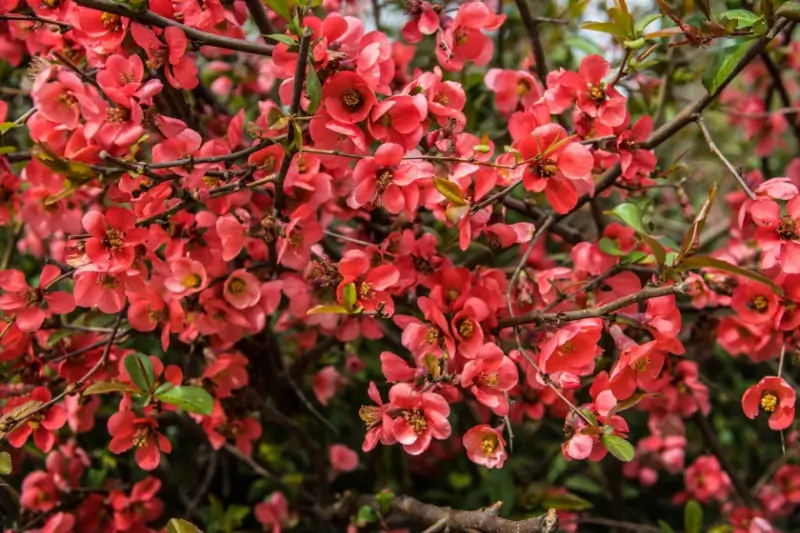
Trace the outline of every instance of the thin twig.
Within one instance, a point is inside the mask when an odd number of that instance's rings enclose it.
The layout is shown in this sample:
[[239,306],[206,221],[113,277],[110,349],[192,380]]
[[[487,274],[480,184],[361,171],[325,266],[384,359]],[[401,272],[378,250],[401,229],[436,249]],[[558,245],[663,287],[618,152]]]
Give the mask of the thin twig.
[[20,21],[30,21],[35,23],[48,24],[58,26],[62,33],[69,31],[72,27],[72,25],[67,23],[52,19],[33,15],[9,14],[0,15],[0,21],[8,20],[9,21],[13,20]]
[[713,139],[704,122],[702,117],[698,115],[695,120],[710,150],[725,166],[731,173],[747,195],[751,200],[755,200],[755,195],[749,187],[740,173],[730,162],[718,148]]

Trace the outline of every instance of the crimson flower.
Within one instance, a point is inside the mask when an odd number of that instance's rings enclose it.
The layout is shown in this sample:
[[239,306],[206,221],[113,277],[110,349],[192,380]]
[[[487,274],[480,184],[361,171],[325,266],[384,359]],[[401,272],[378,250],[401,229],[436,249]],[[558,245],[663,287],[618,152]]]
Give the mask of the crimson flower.
[[109,450],[116,454],[122,453],[136,447],[135,459],[140,468],[147,471],[153,470],[159,466],[161,452],[168,453],[172,452],[172,446],[169,440],[157,430],[158,424],[156,420],[146,417],[138,419],[133,411],[126,410],[117,412],[109,418],[107,426],[112,439],[109,445]]
[[759,414],[759,408],[770,415],[769,422],[769,427],[774,430],[781,430],[790,426],[794,420],[796,394],[793,388],[789,385],[782,378],[773,376],[766,376],[759,383],[748,388],[742,398],[742,404],[745,415],[752,420]]
[[43,269],[39,279],[39,288],[33,288],[29,286],[22,272],[14,269],[10,270],[0,271],[0,286],[6,293],[0,296],[0,310],[14,313],[16,326],[23,332],[31,332],[38,331],[46,318],[55,313],[61,315],[69,313],[75,309],[75,302],[73,296],[65,292],[59,291],[45,291],[46,287],[60,275],[61,271],[57,266],[47,265]]
[[450,407],[447,401],[440,395],[432,392],[417,392],[410,384],[400,383],[393,386],[389,393],[391,408],[399,410],[399,414],[392,423],[392,432],[397,441],[403,445],[405,451],[411,455],[419,455],[428,449],[433,438],[443,440],[449,438],[451,433],[451,428],[448,418],[450,411]]

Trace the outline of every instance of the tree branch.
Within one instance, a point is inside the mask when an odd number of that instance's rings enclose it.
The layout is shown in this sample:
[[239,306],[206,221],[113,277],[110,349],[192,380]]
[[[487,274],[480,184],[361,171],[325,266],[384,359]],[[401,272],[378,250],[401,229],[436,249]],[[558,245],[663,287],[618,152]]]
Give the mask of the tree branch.
[[[765,50],[760,56],[773,82],[773,86],[779,97],[784,108],[790,108],[794,105],[786,87],[783,82],[779,68]],[[787,121],[792,129],[794,136],[800,144],[800,123],[796,117],[790,117]]]
[[539,21],[534,19],[530,10],[527,0],[515,0],[524,26],[529,36],[535,60],[535,64],[537,75],[544,86],[546,86],[546,80],[549,70],[548,70],[546,57],[544,53],[539,32]]
[[245,3],[253,18],[253,19],[261,34],[265,36],[274,33],[274,30],[269,19],[265,8],[261,0],[245,0]]
[[585,309],[556,313],[543,313],[536,311],[515,317],[499,320],[498,329],[532,323],[540,324],[553,322],[554,323],[579,320],[587,318],[602,317],[634,303],[662,296],[684,292],[685,287],[683,284],[655,287],[649,287],[602,305]]
[[204,32],[157,14],[149,10],[140,11],[134,11],[121,4],[114,3],[108,0],[73,0],[77,5],[126,17],[146,25],[163,28],[172,26],[183,30],[188,38],[206,45],[258,55],[271,56],[274,46],[261,43],[255,43]]
[[710,150],[725,166],[731,173],[747,195],[749,199],[754,200],[757,198],[749,187],[739,172],[723,154],[714,141],[701,116],[696,117],[696,122]]
[[391,506],[392,512],[405,514],[418,520],[430,524],[437,524],[443,522],[443,527],[455,530],[475,530],[485,533],[552,533],[557,530],[558,518],[555,510],[551,509],[539,516],[519,521],[513,521],[498,517],[494,509],[498,506],[493,506],[488,510],[477,510],[473,511],[455,510],[424,503],[407,496],[399,496],[393,499]]

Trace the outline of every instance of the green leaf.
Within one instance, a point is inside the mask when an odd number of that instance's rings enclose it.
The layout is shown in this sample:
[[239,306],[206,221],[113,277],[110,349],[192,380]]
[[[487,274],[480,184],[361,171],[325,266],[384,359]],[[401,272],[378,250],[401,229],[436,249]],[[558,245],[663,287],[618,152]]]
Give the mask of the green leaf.
[[742,42],[719,51],[716,55],[714,62],[703,76],[702,81],[709,94],[716,94],[723,83],[734,70],[750,46],[750,42]]
[[588,409],[586,408],[582,408],[581,411],[586,418],[591,421],[591,422],[593,426],[597,426],[598,422],[596,418],[592,412]]
[[592,508],[592,504],[588,501],[572,493],[567,492],[565,493],[558,493],[545,495],[540,505],[544,508],[553,508],[557,510],[572,511],[579,511]]
[[588,55],[596,54],[601,55],[603,54],[603,50],[594,42],[581,36],[574,35],[564,37],[563,42],[567,47],[576,49]]
[[333,304],[331,305],[319,305],[312,308],[307,311],[307,315],[328,314],[351,314],[346,307],[339,305]]
[[187,411],[205,415],[210,415],[213,409],[213,399],[210,393],[201,387],[195,386],[176,386],[163,393],[157,395],[156,398],[163,402],[175,405]]
[[355,283],[347,283],[343,288],[342,295],[343,305],[349,314],[354,310],[357,302],[357,293]]
[[154,373],[152,363],[148,357],[140,353],[134,353],[126,357],[124,361],[124,366],[134,384],[142,391],[151,392],[154,382]]
[[569,478],[564,482],[564,486],[572,490],[592,494],[602,494],[604,490],[597,482],[587,477],[581,476],[574,476]]
[[623,257],[627,255],[626,253],[620,250],[615,242],[607,237],[604,237],[599,240],[598,245],[599,249],[603,252],[610,255]]
[[124,392],[128,393],[139,392],[139,390],[126,384],[117,382],[107,381],[100,381],[92,384],[83,391],[82,395],[105,394],[115,392]]
[[675,533],[674,529],[668,524],[662,520],[658,520],[658,523],[662,533]]
[[710,528],[707,533],[732,533],[736,530],[732,525],[728,524],[720,524]]
[[641,212],[637,206],[631,203],[626,203],[617,206],[609,212],[616,216],[636,231],[638,235],[649,247],[659,267],[662,269],[666,261],[666,251],[662,245],[654,238],[648,234],[643,224]]
[[635,450],[632,444],[619,436],[603,434],[601,437],[601,442],[612,455],[621,461],[626,462],[631,461],[635,455]]
[[472,477],[469,472],[451,472],[448,477],[450,484],[454,490],[459,490],[464,489],[472,485],[473,481]]
[[367,505],[363,505],[359,510],[357,516],[357,521],[361,524],[365,524],[375,522],[378,520],[378,517],[373,509]]
[[10,454],[3,450],[0,454],[0,475],[8,475],[12,473],[12,459]]
[[168,522],[167,527],[167,533],[202,533],[202,531],[191,523],[186,521],[182,519],[173,518]]
[[173,388],[174,386],[173,384],[167,381],[158,386],[154,392],[154,396],[155,394],[157,396],[164,393]]
[[697,501],[691,500],[685,505],[684,516],[684,521],[685,533],[702,533],[703,517],[703,511],[700,505]]
[[298,44],[297,40],[290,36],[283,34],[269,34],[265,36],[276,41],[281,42],[290,46],[297,46]]
[[467,205],[467,202],[463,195],[463,193],[457,184],[445,178],[438,177],[434,177],[434,184],[437,191],[443,195],[448,201],[457,206],[463,206]]
[[311,115],[313,115],[319,107],[322,98],[321,83],[313,65],[310,64],[308,68],[308,72],[306,84],[306,90],[309,101],[309,104],[307,112]]
[[741,29],[750,28],[759,21],[762,17],[746,9],[734,9],[723,12],[719,16],[719,20],[722,25],[726,25],[724,21],[734,21],[738,24],[732,29]]
[[276,13],[288,21],[292,20],[292,16],[287,0],[264,0],[268,7]]
[[663,16],[659,13],[653,13],[645,16],[635,23],[634,30],[636,35],[641,35],[646,28],[648,26]]
[[23,125],[22,123],[18,124],[13,122],[4,122],[0,123],[0,134],[3,134],[12,129],[14,129]]
[[774,292],[780,296],[783,296],[783,291],[769,278],[757,272],[735,265],[723,260],[708,256],[702,255],[695,255],[686,259],[676,270],[679,271],[686,271],[701,268],[711,268],[743,276],[767,285]]
[[378,504],[380,514],[384,516],[388,515],[391,507],[391,505],[395,498],[395,494],[389,490],[385,490],[375,495],[375,498]]
[[0,146],[0,155],[4,155],[8,154],[13,153],[18,150],[17,149],[17,148],[13,146],[9,146],[5,145],[7,146]]

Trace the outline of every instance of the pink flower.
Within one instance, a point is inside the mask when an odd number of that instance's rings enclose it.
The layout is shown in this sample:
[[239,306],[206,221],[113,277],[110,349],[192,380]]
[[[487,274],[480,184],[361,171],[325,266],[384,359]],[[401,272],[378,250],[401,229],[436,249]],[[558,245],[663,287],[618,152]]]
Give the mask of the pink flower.
[[469,459],[475,463],[490,468],[502,468],[507,456],[505,449],[506,443],[504,439],[500,428],[496,429],[486,424],[473,427],[464,434],[462,441]]
[[344,124],[354,124],[366,120],[373,106],[377,104],[377,100],[372,90],[367,83],[359,74],[349,71],[340,71],[329,78],[323,87],[322,96],[326,111],[333,119]]
[[126,270],[132,266],[135,258],[135,247],[145,241],[148,235],[147,229],[135,227],[136,220],[133,213],[120,207],[110,207],[105,214],[98,211],[91,211],[85,214],[82,221],[84,227],[90,236],[85,242],[86,254],[89,260],[101,267],[108,272],[120,272]]
[[133,22],[130,27],[134,41],[146,51],[148,58],[148,66],[155,69],[165,65],[170,65],[165,70],[167,80],[174,88],[190,90],[195,88],[199,82],[197,75],[198,70],[194,60],[186,55],[186,49],[188,45],[188,41],[184,33],[180,28],[169,26],[164,31],[164,36],[167,43],[165,47],[161,41],[149,27]]
[[519,148],[521,156],[529,165],[523,175],[523,182],[526,189],[535,192],[544,192],[556,213],[567,213],[575,206],[579,195],[593,193],[594,185],[591,173],[594,163],[594,159],[588,147],[570,140],[564,128],[556,124],[546,124],[535,129],[532,134],[521,141]]
[[95,271],[97,265],[91,264],[83,268],[73,276],[75,282],[73,290],[76,305],[87,308],[97,307],[103,313],[112,314],[120,312],[124,307],[127,300],[126,291],[139,292],[144,290],[144,281],[139,274],[129,276],[127,272],[112,273]]
[[759,408],[770,415],[769,422],[769,427],[774,430],[780,430],[788,428],[794,420],[796,395],[794,389],[779,377],[769,376],[763,378],[759,383],[748,388],[742,398],[742,406],[747,418],[754,419],[759,413]]
[[355,451],[343,444],[334,444],[329,449],[329,461],[334,473],[348,472],[357,468],[359,462],[358,455]]
[[402,94],[390,97],[376,104],[371,111],[370,119],[367,124],[369,133],[376,139],[384,143],[394,143],[400,145],[406,150],[410,150],[416,148],[423,134],[422,124],[427,117],[427,105],[411,96]]
[[109,418],[107,425],[112,438],[108,448],[112,453],[119,454],[136,447],[135,459],[140,468],[147,471],[153,470],[159,466],[161,452],[168,453],[172,452],[172,446],[169,440],[157,430],[158,424],[153,418],[137,418],[133,411],[126,410],[117,412]]
[[412,455],[419,455],[428,449],[433,438],[443,440],[449,438],[451,433],[451,427],[448,420],[450,409],[448,402],[438,394],[430,392],[416,392],[410,384],[400,383],[393,386],[389,393],[390,403],[393,409],[397,409],[401,412],[394,420],[392,424],[392,432],[397,441],[403,445],[405,451]]
[[475,297],[471,297],[466,300],[463,307],[459,312],[455,314],[451,322],[451,327],[457,342],[457,349],[459,354],[468,359],[474,358],[484,345],[484,335],[481,323],[489,317],[489,309],[484,300]]
[[622,125],[625,121],[627,114],[625,98],[612,86],[607,86],[603,81],[610,71],[610,65],[604,58],[598,55],[591,55],[584,58],[581,62],[578,73],[572,72],[565,72],[559,80],[559,84],[566,86],[574,92],[579,109],[602,124],[610,128],[615,128]]
[[398,282],[400,274],[396,266],[389,264],[382,264],[372,268],[370,255],[360,250],[350,249],[344,255],[339,263],[339,271],[342,276],[342,280],[337,288],[337,295],[339,302],[343,303],[343,292],[345,285],[352,283],[356,284],[357,301],[356,306],[360,306],[364,311],[376,313],[380,310],[384,316],[391,316],[394,312],[394,303],[392,297],[388,294],[387,289],[391,288]]
[[443,31],[437,32],[436,55],[440,64],[445,70],[456,71],[462,70],[466,61],[472,61],[475,65],[482,66],[486,64],[491,60],[494,49],[493,40],[480,30],[485,29],[490,31],[497,30],[505,20],[505,14],[495,14],[490,7],[481,2],[468,2],[461,5],[452,24]]
[[57,80],[45,84],[38,89],[32,92],[34,104],[37,110],[49,121],[62,126],[69,131],[78,128],[82,108],[92,112],[96,109],[91,96],[81,80],[76,74],[67,70],[61,70],[58,75]]
[[777,295],[766,285],[753,281],[742,281],[736,287],[731,298],[731,308],[736,311],[743,320],[749,323],[756,324],[772,321],[778,311],[779,304]]
[[550,373],[560,371],[574,373],[580,375],[594,368],[594,362],[599,350],[598,344],[602,330],[602,322],[598,319],[584,319],[571,323],[560,329],[544,343],[541,349],[541,372]]
[[264,526],[272,526],[272,533],[281,533],[282,527],[288,520],[288,509],[287,500],[281,492],[273,492],[266,501],[256,504],[253,509],[256,519]]
[[344,379],[335,367],[331,366],[326,366],[316,374],[313,384],[313,389],[318,401],[324,406],[334,397],[343,383],[344,385]]
[[764,270],[779,267],[781,271],[790,274],[800,274],[800,236],[797,225],[800,220],[800,196],[794,196],[785,206],[786,214],[782,215],[781,207],[772,199],[763,198],[752,202],[749,207],[749,212],[757,226],[755,237],[762,254],[761,265]]
[[383,403],[379,392],[374,382],[370,382],[368,389],[368,396],[377,405],[371,406],[362,406],[359,410],[359,416],[366,426],[367,430],[362,447],[362,451],[367,452],[375,448],[379,442],[385,445],[390,445],[396,442],[393,432],[393,420],[388,411],[391,406]]
[[251,273],[243,269],[238,269],[230,274],[226,280],[223,289],[223,296],[228,303],[235,308],[241,310],[249,308],[257,304],[261,297],[261,286],[257,278]]
[[173,276],[164,279],[164,286],[171,292],[180,297],[184,297],[204,290],[208,284],[208,277],[203,263],[184,257],[173,260],[169,264]]
[[727,497],[732,487],[729,476],[721,469],[719,462],[715,456],[711,455],[705,455],[697,458],[693,464],[685,470],[684,477],[687,492],[701,503],[709,503],[713,499],[724,501]]
[[249,376],[246,368],[248,361],[246,357],[240,354],[223,353],[207,365],[203,373],[202,378],[211,380],[215,384],[215,388],[214,392],[216,397],[221,399],[231,396],[233,390],[239,389],[245,386],[249,383]]
[[419,188],[413,184],[416,177],[416,167],[409,162],[404,163],[403,158],[405,151],[401,145],[389,143],[380,145],[373,157],[364,158],[358,161],[353,172],[356,184],[350,203],[351,207],[357,208],[370,203],[378,199],[378,205],[383,205],[389,213],[397,214],[405,210],[411,214],[416,209],[419,198]]
[[159,518],[163,511],[164,505],[162,501],[156,497],[161,487],[161,481],[154,477],[147,477],[134,485],[129,496],[121,491],[112,491],[109,496],[114,512],[114,522],[116,527],[123,531],[146,529],[146,524]]
[[527,108],[532,107],[542,96],[542,90],[533,75],[526,71],[522,70],[499,69],[493,68],[488,71],[484,79],[486,86],[495,93],[495,101],[498,111],[506,115],[516,111],[518,107]]
[[417,377],[419,373],[417,369],[413,368],[403,359],[392,352],[384,351],[380,355],[382,373],[388,382],[393,383],[405,381],[412,381]]
[[[55,436],[53,432],[63,427],[67,419],[67,413],[62,405],[53,405],[45,410],[36,412],[30,416],[8,435],[8,441],[14,448],[21,448],[26,442],[29,436],[33,434],[34,443],[42,452],[47,453],[51,450],[55,442]],[[52,395],[47,387],[37,387],[31,393],[30,400],[40,402],[44,404],[52,400]]]
[[620,134],[617,140],[617,146],[620,156],[620,164],[625,178],[632,179],[638,176],[647,176],[656,169],[657,159],[652,150],[641,149],[640,144],[646,141],[653,129],[653,122],[651,116],[645,115],[639,119],[631,129]]
[[245,244],[248,228],[235,217],[231,215],[223,215],[216,220],[216,231],[222,242],[222,252],[221,257],[223,261],[230,261],[234,259],[238,256]]
[[16,326],[23,332],[31,332],[38,331],[46,318],[53,314],[64,315],[74,310],[75,304],[73,296],[65,292],[46,290],[49,284],[55,280],[61,273],[59,267],[52,265],[47,265],[43,269],[39,279],[39,288],[33,288],[29,286],[23,273],[17,270],[10,270],[0,271],[0,286],[6,293],[0,296],[0,310],[14,313]]
[[487,343],[479,350],[474,359],[467,362],[463,369],[461,377],[461,385],[465,387],[471,387],[471,391],[481,403],[492,409],[497,416],[507,416],[509,408],[506,393],[517,385],[519,377],[516,365],[503,352],[496,344]]

